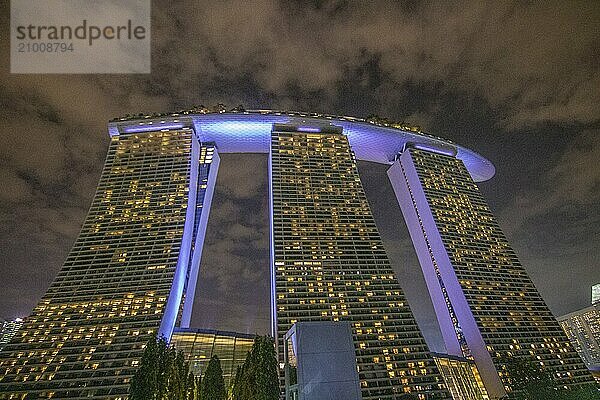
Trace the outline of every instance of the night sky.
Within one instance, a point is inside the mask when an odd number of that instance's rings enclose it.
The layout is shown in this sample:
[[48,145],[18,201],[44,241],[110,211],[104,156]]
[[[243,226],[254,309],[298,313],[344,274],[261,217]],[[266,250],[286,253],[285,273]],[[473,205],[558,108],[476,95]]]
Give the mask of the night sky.
[[[170,111],[221,102],[233,107],[312,111],[364,117],[373,114],[421,125],[424,130],[474,149],[495,163],[497,176],[479,186],[521,260],[552,311],[558,316],[590,304],[590,285],[600,282],[600,28],[600,1],[576,2],[438,2],[433,6],[411,1],[326,2],[286,1],[153,2],[152,41],[152,75],[9,75],[9,1],[0,4],[1,55],[0,86],[0,317],[9,318],[27,315],[39,300],[59,270],[83,222],[100,175],[108,143],[107,120],[129,113]],[[193,326],[263,333],[269,330],[268,229],[266,155],[223,155],[210,221],[193,319]],[[359,163],[364,185],[390,259],[432,349],[438,350],[440,341],[427,299],[423,299],[424,282],[383,165]]]

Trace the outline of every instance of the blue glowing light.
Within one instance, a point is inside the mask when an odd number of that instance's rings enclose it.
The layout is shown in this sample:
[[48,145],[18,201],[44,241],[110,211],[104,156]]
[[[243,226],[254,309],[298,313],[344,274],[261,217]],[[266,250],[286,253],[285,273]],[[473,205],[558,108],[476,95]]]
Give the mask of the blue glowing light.
[[159,124],[155,125],[149,125],[133,126],[124,128],[124,132],[129,133],[145,132],[156,131],[167,129],[180,129],[184,127],[184,124]]
[[311,132],[316,133],[321,132],[321,128],[315,127],[314,127],[301,126],[296,129],[300,132]]
[[197,189],[206,191],[200,200],[202,203],[200,218],[197,228],[197,233],[187,285],[180,326],[183,328],[189,328],[190,326],[199,271],[209,217],[213,196],[215,189],[218,170],[220,163],[220,157],[215,149],[212,161],[209,165],[208,179],[206,185],[206,189],[197,188]]
[[443,148],[439,146],[437,146],[421,143],[411,143],[410,146],[416,149],[424,150],[430,152],[436,153],[449,156],[454,157],[457,155],[457,150],[453,147]]
[[271,308],[271,333],[274,338],[277,338],[277,324],[276,291],[276,278],[274,238],[274,227],[273,223],[274,219],[273,198],[272,191],[272,153],[269,151],[268,162],[269,207],[269,213],[270,217],[269,221],[270,225],[270,237],[269,235],[270,243],[270,276]]

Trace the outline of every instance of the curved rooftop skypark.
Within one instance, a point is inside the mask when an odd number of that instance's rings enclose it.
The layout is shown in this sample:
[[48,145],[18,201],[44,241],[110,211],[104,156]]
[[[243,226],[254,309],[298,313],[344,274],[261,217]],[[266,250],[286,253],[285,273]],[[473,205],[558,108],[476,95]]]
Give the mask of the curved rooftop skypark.
[[445,139],[422,132],[413,127],[398,123],[380,123],[365,119],[345,116],[337,116],[300,112],[287,112],[268,110],[253,110],[218,112],[206,112],[204,108],[176,113],[122,118],[109,122],[109,131],[111,136],[123,133],[142,132],[163,129],[174,129],[193,126],[201,142],[214,142],[220,153],[269,153],[273,124],[287,124],[297,127],[300,131],[317,132],[327,128],[340,127],[348,139],[357,159],[367,161],[391,165],[399,153],[407,146],[417,147],[454,156],[463,161],[474,181],[479,182],[491,179],[495,173],[495,168],[491,162],[474,151],[461,146]]

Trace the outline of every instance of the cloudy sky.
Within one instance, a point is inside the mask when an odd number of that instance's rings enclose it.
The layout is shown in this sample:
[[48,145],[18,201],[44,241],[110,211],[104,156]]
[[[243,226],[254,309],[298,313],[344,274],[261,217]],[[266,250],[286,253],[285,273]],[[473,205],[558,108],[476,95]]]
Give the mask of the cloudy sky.
[[[480,186],[516,251],[553,312],[559,315],[588,305],[590,284],[600,282],[600,22],[600,4],[596,1],[483,2],[349,1],[243,1],[209,2],[153,1],[151,75],[9,75],[9,2],[1,2],[0,131],[3,137],[0,153],[0,318],[24,316],[32,309],[56,275],[85,217],[100,173],[108,142],[106,123],[110,118],[128,113],[166,111],[221,102],[233,107],[318,111],[333,114],[364,116],[375,114],[418,124],[430,132],[476,150],[496,164],[497,176]],[[261,155],[224,155],[219,177],[193,322],[197,326],[264,332],[268,330],[268,284],[266,158]],[[363,182],[390,257],[432,347],[438,342],[429,306],[419,295],[423,279],[382,165],[360,163]]]

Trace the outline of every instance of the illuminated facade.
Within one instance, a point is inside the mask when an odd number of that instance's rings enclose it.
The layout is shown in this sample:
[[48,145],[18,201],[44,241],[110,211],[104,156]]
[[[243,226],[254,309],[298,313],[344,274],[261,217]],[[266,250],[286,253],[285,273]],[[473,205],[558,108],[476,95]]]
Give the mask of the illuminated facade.
[[594,304],[600,302],[600,284],[595,284],[597,285],[593,285],[591,291],[591,300],[592,304]]
[[201,107],[176,113],[114,119],[108,126],[111,142],[99,186],[81,231],[58,276],[10,344],[0,352],[0,399],[124,399],[147,339],[155,335],[170,338],[175,326],[189,327],[207,223],[221,153],[269,153],[273,336],[277,338],[281,358],[283,336],[295,321],[340,320],[351,322],[363,399],[390,399],[408,391],[428,400],[450,398],[439,371],[417,327],[385,253],[356,169],[356,159],[386,164],[421,263],[450,355],[473,357],[491,398],[510,389],[510,376],[498,376],[500,356],[525,356],[545,364],[565,386],[591,379],[516,258],[474,183],[491,179],[496,171],[490,162],[472,150],[400,124],[320,114],[258,110],[211,111]]
[[354,157],[347,140],[340,129],[318,130],[297,128],[285,125],[275,125],[270,156],[272,263],[275,292],[273,308],[274,330],[277,334],[278,352],[282,365],[284,336],[295,322],[327,320],[332,321],[349,321],[352,325],[358,369],[363,399],[392,399],[405,392],[429,393],[429,399],[448,398],[440,375],[421,335],[387,257],[362,187]]
[[561,326],[567,334],[567,336],[589,369],[600,369],[600,303],[596,302],[591,306],[557,318]]
[[106,161],[94,199],[80,233],[59,274],[14,339],[0,354],[0,398],[125,399],[129,388],[129,381],[137,366],[147,340],[154,335],[170,337],[179,310],[187,276],[193,274],[195,266],[189,261],[198,258],[190,240],[205,228],[197,223],[202,212],[197,203],[205,201],[207,176],[198,172],[218,159],[213,146],[200,144],[190,128],[183,128],[169,131],[132,132],[112,137]]
[[483,382],[475,364],[472,360],[443,354],[434,353],[433,356],[437,366],[444,379],[446,385],[452,396],[453,400],[488,400],[490,399],[484,386]]
[[16,320],[4,321],[0,323],[0,350],[12,339],[23,324],[23,319],[19,318],[14,319]]
[[505,370],[505,360],[515,357],[523,357],[544,366],[560,384],[567,386],[591,382],[592,378],[529,278],[463,163],[450,152],[422,146],[407,145],[388,172],[418,256],[434,306],[448,354],[471,358],[475,361],[491,398],[497,398],[511,391],[511,376]]
[[176,348],[184,353],[185,358],[189,363],[191,371],[197,376],[203,375],[210,360],[213,355],[218,356],[221,366],[226,387],[229,387],[231,382],[235,375],[237,367],[243,365],[247,355],[251,351],[254,341],[255,336],[253,335],[231,332],[202,329],[175,329],[171,338],[171,342]]

